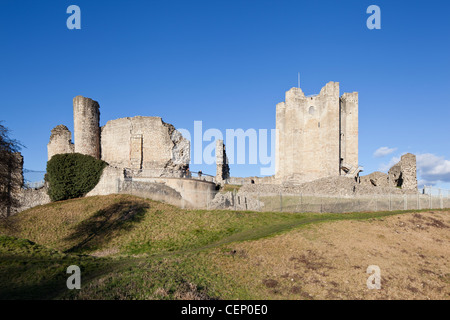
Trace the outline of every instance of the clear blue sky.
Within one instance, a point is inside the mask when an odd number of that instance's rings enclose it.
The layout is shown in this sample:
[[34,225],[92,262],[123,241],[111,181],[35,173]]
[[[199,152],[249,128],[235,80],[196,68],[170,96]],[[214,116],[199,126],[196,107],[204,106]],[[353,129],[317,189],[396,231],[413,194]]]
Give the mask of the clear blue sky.
[[[64,123],[73,133],[72,98],[78,94],[98,100],[101,107],[101,125],[112,119],[129,116],[158,116],[180,128],[193,129],[194,120],[203,120],[203,128],[234,129],[240,128],[275,129],[275,104],[284,100],[284,92],[297,84],[297,72],[301,73],[303,92],[314,95],[329,81],[340,81],[341,93],[359,91],[359,158],[367,173],[383,168],[403,153],[410,152],[420,155],[421,179],[446,187],[450,186],[450,141],[449,136],[450,102],[450,3],[446,1],[344,1],[214,1],[90,1],[78,0],[38,1],[2,0],[0,4],[0,86],[1,90],[0,119],[26,147],[23,151],[26,169],[45,170],[47,156],[46,148],[52,127]],[[376,3],[381,9],[381,30],[370,30],[366,27],[367,7]],[[81,8],[81,30],[68,30],[66,9],[73,3]],[[259,175],[259,165],[232,165],[233,176]],[[395,150],[381,157],[375,157],[374,152],[382,146]],[[208,173],[215,173],[215,166],[192,166],[193,171],[201,168]]]

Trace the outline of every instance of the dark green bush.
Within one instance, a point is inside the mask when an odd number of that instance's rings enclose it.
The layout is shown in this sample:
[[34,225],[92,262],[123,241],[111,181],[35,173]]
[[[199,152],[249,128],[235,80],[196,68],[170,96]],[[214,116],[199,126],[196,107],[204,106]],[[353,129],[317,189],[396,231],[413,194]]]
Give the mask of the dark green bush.
[[47,174],[44,176],[49,185],[48,193],[52,201],[56,201],[82,197],[95,187],[99,180],[103,170],[107,165],[107,163],[90,156],[77,153],[70,154],[58,154],[53,156],[47,163]]

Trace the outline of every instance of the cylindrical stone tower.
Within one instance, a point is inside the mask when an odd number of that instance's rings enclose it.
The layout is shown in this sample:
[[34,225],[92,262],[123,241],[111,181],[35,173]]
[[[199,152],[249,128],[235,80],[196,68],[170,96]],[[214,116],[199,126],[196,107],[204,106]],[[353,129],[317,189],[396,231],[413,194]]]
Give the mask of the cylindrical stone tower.
[[99,120],[100,118],[99,103],[89,98],[86,98],[82,96],[77,96],[73,99],[74,115],[74,132],[75,152],[92,156],[100,160],[100,133]]

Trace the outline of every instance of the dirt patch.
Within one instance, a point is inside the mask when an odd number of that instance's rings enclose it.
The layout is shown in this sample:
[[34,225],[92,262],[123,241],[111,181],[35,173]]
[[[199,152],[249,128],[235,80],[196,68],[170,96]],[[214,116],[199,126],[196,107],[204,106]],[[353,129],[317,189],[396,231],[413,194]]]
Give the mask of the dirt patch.
[[174,295],[174,298],[178,300],[214,300],[214,299],[208,296],[202,289],[197,287],[198,286],[190,282],[183,282],[178,288]]
[[298,257],[292,256],[289,260],[294,262],[294,269],[300,269],[298,268],[312,270],[328,269],[332,269],[332,268],[318,251],[308,250],[307,249],[305,253],[301,253]]
[[109,248],[107,249],[94,251],[91,255],[97,257],[105,257],[117,254],[121,251],[117,248]]
[[277,281],[273,279],[267,279],[263,281],[263,284],[268,288],[276,288],[278,285],[278,281]]
[[425,223],[429,226],[439,228],[448,228],[450,227],[441,221],[432,217],[430,217],[427,219],[431,222]]

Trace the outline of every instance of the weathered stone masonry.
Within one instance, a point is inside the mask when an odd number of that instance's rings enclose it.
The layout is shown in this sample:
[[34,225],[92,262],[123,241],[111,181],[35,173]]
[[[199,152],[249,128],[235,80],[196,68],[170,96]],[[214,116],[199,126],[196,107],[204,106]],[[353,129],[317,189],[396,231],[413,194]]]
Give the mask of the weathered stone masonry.
[[74,145],[72,141],[71,133],[67,127],[63,125],[59,125],[51,130],[50,140],[47,146],[48,154],[48,160],[52,159],[52,156],[56,154],[73,153],[74,151]]
[[388,175],[388,179],[390,186],[397,187],[401,187],[402,189],[413,190],[417,190],[417,185],[416,162],[416,156],[410,153],[407,153],[401,157],[401,160],[389,170]]
[[323,87],[318,95],[306,97],[300,88],[293,88],[286,92],[285,102],[279,103],[276,108],[276,126],[277,130],[276,143],[276,179],[284,181],[289,180],[294,180],[298,182],[306,182],[325,177],[350,174],[356,176],[358,172],[358,93],[345,93],[339,98],[339,82],[330,82]]
[[222,183],[227,180],[230,176],[230,171],[228,163],[228,159],[226,153],[225,144],[224,146],[223,140],[217,140],[216,143],[216,182],[218,183]]
[[92,156],[98,159],[100,158],[100,130],[99,123],[100,117],[99,104],[94,100],[80,96],[76,96],[73,100],[74,126],[75,152]]
[[72,144],[70,131],[63,125],[56,126],[52,131],[48,148],[48,159],[57,154],[75,152],[88,155],[104,160],[112,166],[118,168],[126,169],[135,176],[159,177],[181,177],[189,166],[190,158],[190,144],[173,125],[166,123],[159,117],[129,117],[109,121],[100,129],[99,124],[100,115],[98,102],[78,95],[73,100],[74,122],[74,131],[75,143]]

